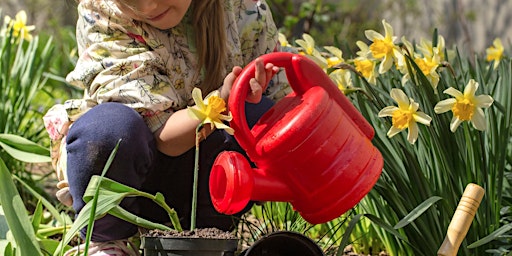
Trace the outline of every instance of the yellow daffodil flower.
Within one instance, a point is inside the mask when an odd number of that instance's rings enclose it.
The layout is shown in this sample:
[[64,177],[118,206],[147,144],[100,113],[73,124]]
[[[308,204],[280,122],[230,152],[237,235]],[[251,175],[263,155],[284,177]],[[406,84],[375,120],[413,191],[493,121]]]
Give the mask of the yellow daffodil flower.
[[323,69],[327,68],[327,61],[315,47],[315,41],[311,35],[305,33],[302,35],[302,39],[298,39],[294,41],[302,48],[300,52],[298,53],[305,55],[319,65]]
[[485,50],[487,55],[486,60],[490,62],[490,61],[494,61],[493,69],[494,67],[494,70],[498,66],[500,61],[503,57],[504,49],[501,40],[498,38],[493,41],[493,45]]
[[200,120],[202,124],[210,124],[212,128],[223,129],[230,134],[234,134],[234,130],[230,127],[223,123],[223,121],[231,121],[232,117],[230,113],[227,115],[221,114],[226,111],[226,104],[224,100],[219,96],[219,92],[220,91],[216,90],[207,95],[203,102],[201,90],[198,88],[194,88],[192,92],[192,97],[196,105],[191,107],[188,107],[189,113],[193,118]]
[[10,16],[5,16],[4,20],[4,24],[6,24],[7,30],[13,29],[13,36],[16,38],[20,37],[21,38],[29,42],[32,38],[32,36],[29,32],[35,29],[35,26],[32,25],[28,26],[26,24],[27,20],[27,16],[26,12],[22,10],[17,13],[14,20]]
[[437,53],[438,52],[434,52],[432,57],[428,57],[418,58],[415,59],[415,62],[418,66],[422,72],[427,78],[431,84],[432,88],[433,88],[435,93],[437,94],[437,90],[436,89],[440,79],[440,77],[437,71],[438,66],[439,68],[440,62],[440,58]]
[[369,47],[365,42],[361,41],[357,41],[356,43],[357,47],[358,45],[359,51],[356,52],[357,56],[365,58],[372,58],[372,55],[371,51]]
[[279,33],[278,36],[278,40],[282,48],[283,47],[291,47],[291,46],[288,41],[285,35],[281,33]]
[[385,20],[381,20],[385,30],[385,36],[373,30],[366,30],[365,33],[366,37],[372,42],[370,49],[372,53],[374,58],[382,61],[379,67],[379,72],[380,74],[384,73],[390,69],[394,61],[396,55],[399,51],[398,47],[394,44],[394,40],[397,38],[393,36],[393,28]]
[[377,62],[373,60],[361,57],[357,57],[359,58],[354,59],[354,65],[356,70],[361,73],[361,75],[367,79],[369,83],[375,85],[377,80],[376,81],[377,75],[376,68]]
[[481,95],[475,96],[475,93],[479,85],[475,80],[471,79],[465,88],[463,93],[452,87],[448,88],[443,92],[454,97],[438,102],[433,110],[437,113],[443,113],[451,110],[453,113],[453,117],[450,124],[450,129],[453,133],[463,121],[470,121],[477,130],[484,131],[486,128],[486,120],[482,108],[487,108],[491,106],[493,102],[493,98],[488,95]]
[[349,70],[343,69],[337,69],[332,72],[329,75],[332,81],[336,82],[335,83],[342,92],[345,93],[349,88],[353,87],[352,82],[351,76],[351,72]]
[[439,61],[444,61],[445,59],[445,42],[444,37],[443,37],[439,35],[437,39],[437,45],[434,47],[432,42],[424,39],[422,38],[419,45],[417,45],[417,49],[422,53],[425,58],[431,58],[435,55],[439,56]]
[[331,68],[344,62],[345,62],[342,56],[342,52],[339,48],[332,46],[324,46],[324,50],[325,49],[330,53],[333,55],[327,59],[327,67],[330,68]]
[[392,117],[392,125],[387,134],[388,137],[390,138],[397,134],[405,129],[408,129],[408,134],[407,139],[409,143],[414,144],[418,137],[418,128],[417,123],[420,123],[429,126],[432,119],[427,114],[418,111],[419,105],[414,100],[409,98],[401,89],[393,88],[390,93],[390,95],[399,106],[389,106],[382,109],[378,114],[379,117]]
[[367,79],[369,83],[375,85],[378,74],[376,71],[376,66],[377,62],[373,58],[370,50],[367,44],[362,41],[357,41],[356,44],[360,50],[355,53],[359,56],[353,60],[355,68],[361,75]]

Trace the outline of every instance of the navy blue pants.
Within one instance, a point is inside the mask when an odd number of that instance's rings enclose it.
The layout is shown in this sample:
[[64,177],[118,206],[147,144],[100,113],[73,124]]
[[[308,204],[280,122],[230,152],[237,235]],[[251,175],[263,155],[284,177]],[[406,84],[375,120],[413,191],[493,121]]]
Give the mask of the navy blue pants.
[[[67,170],[70,192],[73,198],[73,208],[78,213],[84,206],[83,195],[92,175],[100,175],[108,158],[117,143],[121,139],[117,154],[107,173],[106,177],[134,188],[153,194],[160,192],[164,195],[168,204],[177,211],[181,223],[184,229],[190,228],[190,217],[195,148],[193,148],[180,156],[172,157],[159,152],[156,148],[154,137],[140,115],[132,109],[118,103],[103,103],[91,109],[76,121],[70,129],[67,138]],[[217,155],[221,152],[227,150],[243,152],[233,137],[222,130],[216,130],[200,144],[198,200],[196,228],[215,227],[224,230],[232,230],[236,225],[236,218],[218,213],[214,208],[210,198],[208,184],[211,167]],[[109,214],[95,222],[92,237],[93,241],[108,241],[128,238],[137,232],[136,226]],[[160,223],[166,223],[170,221],[165,211],[148,199],[140,198],[125,198],[121,204],[122,207],[139,216]],[[250,127],[274,104],[269,99],[264,98],[259,104],[246,104],[246,117]],[[81,231],[84,238],[86,229]]]

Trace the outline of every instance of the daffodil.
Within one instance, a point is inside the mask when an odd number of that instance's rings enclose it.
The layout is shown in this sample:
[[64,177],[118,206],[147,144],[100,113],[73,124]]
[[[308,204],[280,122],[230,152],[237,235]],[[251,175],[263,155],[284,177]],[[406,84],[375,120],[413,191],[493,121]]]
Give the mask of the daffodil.
[[351,72],[345,69],[337,69],[335,70],[328,75],[331,79],[344,94],[349,88],[353,87],[352,85]]
[[316,48],[315,45],[315,41],[313,37],[306,33],[302,34],[302,39],[298,39],[294,41],[302,48],[299,53],[305,55],[316,63],[322,68],[325,69],[327,66],[327,61]]
[[421,38],[419,46],[418,44],[417,46],[418,50],[422,53],[424,57],[428,58],[432,58],[435,54],[438,56],[440,61],[444,61],[445,59],[444,50],[445,52],[445,42],[444,37],[443,37],[439,35],[437,38],[437,44],[435,47],[432,42]]
[[438,66],[439,68],[440,62],[440,58],[436,51],[435,53],[434,51],[433,56],[429,57],[417,58],[416,57],[415,62],[419,68],[429,81],[436,94],[437,94],[437,90],[436,89],[439,82],[440,77],[437,71]]
[[493,102],[493,98],[488,95],[481,95],[475,96],[475,93],[479,85],[475,80],[471,79],[465,88],[463,93],[452,87],[448,88],[443,92],[454,97],[438,102],[433,110],[437,113],[443,113],[451,110],[453,113],[453,117],[450,124],[450,129],[453,133],[463,121],[470,121],[475,128],[482,131],[486,129],[486,120],[482,108],[487,108],[491,106]]
[[29,42],[32,38],[32,36],[29,32],[35,29],[35,26],[31,25],[27,26],[27,17],[26,12],[22,10],[17,13],[14,20],[10,16],[5,16],[4,20],[4,24],[6,24],[7,30],[11,30],[12,28],[14,38],[18,38],[19,37]]
[[393,36],[393,28],[385,20],[381,20],[385,30],[385,36],[373,30],[366,30],[365,33],[366,37],[372,42],[370,49],[374,58],[382,61],[379,67],[379,73],[384,73],[391,68],[395,58],[399,51],[398,47],[394,44],[394,40],[397,38]]
[[291,47],[291,46],[288,41],[286,37],[283,33],[279,33],[278,36],[278,40],[282,48],[283,47]]
[[424,113],[419,111],[419,104],[405,94],[401,89],[393,88],[390,93],[390,95],[399,106],[389,106],[382,109],[378,114],[379,117],[392,117],[392,126],[388,131],[387,136],[390,138],[402,131],[408,128],[408,134],[407,139],[409,143],[414,144],[418,137],[418,127],[417,123],[420,123],[429,126],[431,121],[431,117]]
[[339,48],[332,46],[324,46],[324,50],[325,48],[330,54],[331,52],[332,56],[327,58],[327,67],[330,68],[331,68],[344,62],[344,60],[342,56],[342,52]]
[[498,38],[493,41],[493,45],[485,50],[487,55],[486,60],[489,61],[494,61],[494,63],[493,68],[497,68],[501,59],[503,58],[503,54],[504,50],[501,40]]
[[225,101],[221,98],[218,90],[216,90],[207,95],[203,101],[201,90],[198,88],[194,88],[192,92],[192,97],[196,106],[188,107],[189,113],[192,117],[197,119],[201,121],[201,124],[210,124],[212,128],[223,129],[230,134],[234,134],[234,130],[230,127],[222,122],[224,121],[231,121],[232,117],[230,113],[227,115],[221,114],[226,111],[226,105]]
[[367,79],[369,83],[375,85],[376,83],[377,74],[376,69],[377,62],[373,60],[362,57],[357,57],[359,58],[354,59],[354,65],[356,70],[361,73],[361,75]]

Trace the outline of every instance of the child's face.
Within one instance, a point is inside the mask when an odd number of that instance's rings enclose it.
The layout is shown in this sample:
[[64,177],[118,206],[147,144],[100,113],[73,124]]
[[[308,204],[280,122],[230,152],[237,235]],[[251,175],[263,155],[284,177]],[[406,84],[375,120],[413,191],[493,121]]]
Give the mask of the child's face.
[[160,29],[168,29],[174,27],[181,22],[190,5],[192,0],[116,0],[116,2],[123,13],[135,20],[142,21]]

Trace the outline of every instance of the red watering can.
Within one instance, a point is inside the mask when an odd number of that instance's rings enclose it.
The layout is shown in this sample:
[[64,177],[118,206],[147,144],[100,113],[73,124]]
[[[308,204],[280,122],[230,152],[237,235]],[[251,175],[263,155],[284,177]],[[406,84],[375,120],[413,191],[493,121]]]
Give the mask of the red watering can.
[[233,214],[242,210],[250,200],[290,202],[305,220],[313,224],[323,223],[338,217],[356,205],[372,188],[380,176],[383,164],[383,160],[379,151],[370,143],[375,131],[319,66],[305,56],[290,53],[281,52],[262,55],[265,64],[269,62],[284,68],[293,92],[282,99],[261,117],[251,130],[246,122],[245,113],[245,98],[248,92],[250,78],[254,77],[255,69],[254,61],[246,67],[234,83],[228,103],[234,119],[230,124],[235,131],[235,137],[257,168],[253,168],[244,156],[240,153],[228,151],[221,153],[216,159],[212,168],[210,179],[210,194],[214,206],[220,213]]

